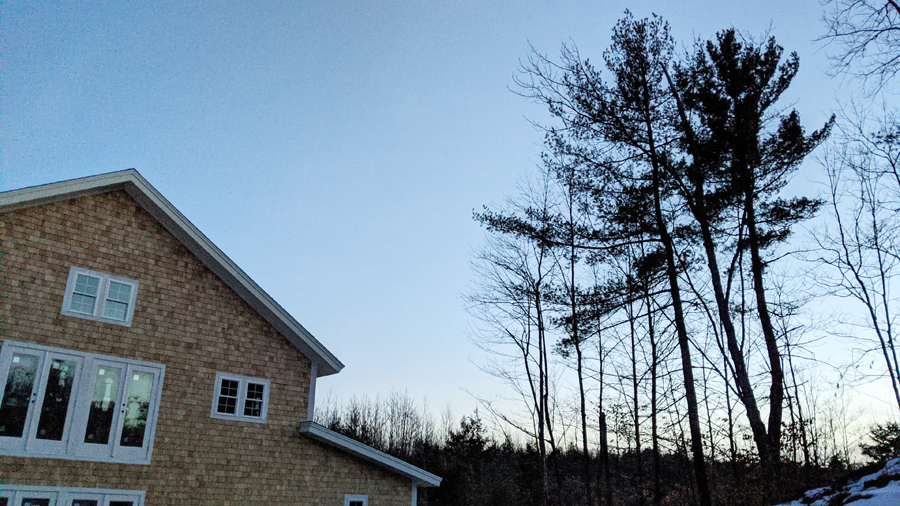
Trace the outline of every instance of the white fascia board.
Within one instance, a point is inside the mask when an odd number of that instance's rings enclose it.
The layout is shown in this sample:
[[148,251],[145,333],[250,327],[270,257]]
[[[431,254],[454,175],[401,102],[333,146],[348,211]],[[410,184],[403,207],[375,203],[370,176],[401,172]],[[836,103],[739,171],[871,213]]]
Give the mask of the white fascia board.
[[348,437],[330,430],[316,423],[308,421],[300,423],[300,433],[320,442],[337,448],[394,472],[412,479],[414,483],[420,487],[438,487],[443,479],[424,470]]
[[243,299],[305,355],[317,364],[318,376],[325,376],[339,372],[344,367],[342,363],[201,232],[134,169],[126,170],[0,193],[0,214],[26,208],[95,194],[121,190],[125,191]]

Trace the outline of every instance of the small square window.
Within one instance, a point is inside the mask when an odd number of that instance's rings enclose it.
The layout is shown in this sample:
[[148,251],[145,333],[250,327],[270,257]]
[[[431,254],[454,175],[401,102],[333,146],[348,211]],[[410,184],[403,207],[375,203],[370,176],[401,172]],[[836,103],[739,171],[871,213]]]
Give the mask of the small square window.
[[368,506],[368,495],[350,494],[346,494],[344,500],[344,506]]
[[100,273],[73,266],[70,271],[61,314],[86,319],[130,327],[134,309],[138,287],[137,281],[108,274]]
[[264,379],[221,373],[217,373],[211,415],[216,418],[264,423],[267,415],[268,397],[270,382]]

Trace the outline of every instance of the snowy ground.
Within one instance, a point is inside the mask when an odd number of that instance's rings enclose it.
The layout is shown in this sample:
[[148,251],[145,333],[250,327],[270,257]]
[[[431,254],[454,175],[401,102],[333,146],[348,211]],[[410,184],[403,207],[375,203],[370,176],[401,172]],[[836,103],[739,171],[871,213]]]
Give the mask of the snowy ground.
[[851,484],[839,489],[835,489],[830,487],[808,490],[801,499],[779,506],[842,506],[848,504],[855,506],[900,506],[900,458],[889,461],[880,471],[866,476]]

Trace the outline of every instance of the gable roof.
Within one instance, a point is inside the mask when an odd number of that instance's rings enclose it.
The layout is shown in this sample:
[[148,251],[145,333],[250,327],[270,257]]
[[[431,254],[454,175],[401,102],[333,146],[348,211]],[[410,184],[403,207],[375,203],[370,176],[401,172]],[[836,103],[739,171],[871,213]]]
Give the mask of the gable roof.
[[146,211],[266,320],[317,366],[318,377],[338,373],[344,366],[339,360],[201,232],[134,169],[120,171],[10,191],[0,193],[0,215],[17,210],[97,194],[121,190],[126,192]]
[[327,445],[337,448],[389,470],[412,479],[416,485],[424,487],[436,487],[440,485],[442,478],[406,462],[364,444],[353,439],[328,429],[323,426],[310,421],[300,423],[300,432],[304,435]]

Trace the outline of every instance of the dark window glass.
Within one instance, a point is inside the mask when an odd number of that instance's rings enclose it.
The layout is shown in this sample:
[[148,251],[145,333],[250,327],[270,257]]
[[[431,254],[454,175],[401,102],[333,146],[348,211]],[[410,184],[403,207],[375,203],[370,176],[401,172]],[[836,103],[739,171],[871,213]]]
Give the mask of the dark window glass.
[[49,370],[45,393],[39,419],[36,438],[40,439],[58,441],[62,439],[76,368],[76,362],[59,359],[54,359]]
[[238,393],[239,382],[237,381],[226,379],[222,381],[221,391],[221,395],[231,397],[237,397]]
[[129,384],[125,404],[125,413],[120,443],[122,446],[137,447],[143,446],[144,439],[154,378],[154,374],[147,372],[135,372]]
[[349,506],[364,506],[364,502],[362,501],[350,501],[349,504]]
[[236,399],[232,398],[224,397],[220,397],[218,402],[217,411],[218,413],[229,414],[234,414],[236,410]]
[[0,436],[13,437],[21,437],[23,432],[36,375],[39,357],[32,355],[14,353],[3,395],[2,404],[0,404]]
[[108,506],[133,506],[135,502],[129,501],[111,501]]
[[84,441],[85,443],[102,444],[108,444],[115,409],[121,373],[121,369],[112,367],[100,366],[97,370],[97,375],[94,379],[93,395],[90,407]]
[[8,504],[8,498],[0,498],[0,506],[7,506]]
[[42,498],[26,498],[21,502],[22,506],[50,506],[50,499]]
[[98,506],[98,501],[96,500],[77,499],[72,501],[72,506]]
[[262,408],[265,384],[248,383],[247,393],[244,410],[244,416],[257,417],[262,417]]
[[217,412],[224,414],[235,414],[236,412],[238,394],[239,386],[239,382],[235,380],[223,379],[220,385],[220,393],[217,405]]

